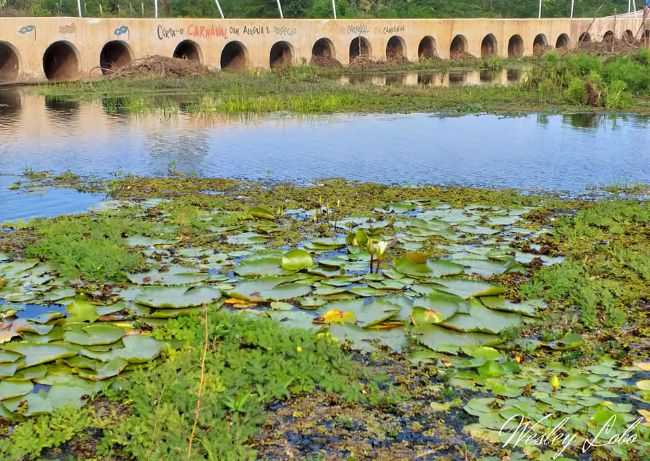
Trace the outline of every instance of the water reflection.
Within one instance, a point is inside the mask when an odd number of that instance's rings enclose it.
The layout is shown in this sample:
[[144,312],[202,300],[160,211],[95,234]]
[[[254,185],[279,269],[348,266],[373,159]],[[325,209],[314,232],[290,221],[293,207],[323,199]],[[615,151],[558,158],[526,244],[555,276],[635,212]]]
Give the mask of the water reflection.
[[381,74],[355,74],[345,75],[339,78],[338,82],[342,85],[372,84],[378,86],[400,86],[447,87],[485,85],[512,85],[521,82],[523,75],[522,69],[513,69],[491,70],[487,69],[477,70],[456,69],[448,72],[421,71],[415,72],[397,72]]
[[[162,107],[176,107],[163,118],[156,112],[133,116],[125,109],[143,102],[141,98],[125,98],[68,104],[33,94],[3,92],[0,122],[0,172],[17,175],[26,168],[65,171],[108,177],[118,172],[143,175],[164,175],[177,172],[207,176],[284,180],[305,182],[324,177],[344,177],[357,180],[396,183],[431,183],[555,190],[579,192],[590,186],[615,183],[650,182],[650,152],[639,147],[650,145],[649,118],[631,115],[574,114],[558,116],[534,114],[513,118],[482,115],[447,117],[422,114],[404,115],[347,115],[302,117],[285,115],[257,116],[230,118],[226,116],[195,116],[182,111],[193,99],[180,96],[156,98]],[[383,84],[425,85],[434,86],[479,83],[490,79],[490,72],[441,74],[419,73],[383,76]],[[0,204],[7,199],[0,187]],[[507,72],[495,72],[501,78],[507,78]]]

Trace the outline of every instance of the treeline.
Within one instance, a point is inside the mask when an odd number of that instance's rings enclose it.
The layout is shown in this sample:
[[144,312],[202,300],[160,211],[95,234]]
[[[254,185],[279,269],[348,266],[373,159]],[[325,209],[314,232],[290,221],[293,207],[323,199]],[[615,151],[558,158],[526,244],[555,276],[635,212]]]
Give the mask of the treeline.
[[[336,0],[338,16],[344,18],[437,17],[537,17],[539,0]],[[0,0],[0,16],[51,16],[77,16],[77,0]],[[81,0],[84,15],[93,17],[110,16],[137,17],[153,15],[153,0]],[[159,16],[164,17],[218,17],[218,11],[214,0],[159,0]],[[220,0],[226,17],[279,17],[276,0]],[[332,17],[332,0],[281,0],[285,17],[300,18],[321,18]],[[628,0],[575,0],[575,17],[601,16],[627,12]],[[543,0],[543,17],[565,17],[569,15],[571,0]],[[637,7],[641,7],[644,0],[637,0]]]

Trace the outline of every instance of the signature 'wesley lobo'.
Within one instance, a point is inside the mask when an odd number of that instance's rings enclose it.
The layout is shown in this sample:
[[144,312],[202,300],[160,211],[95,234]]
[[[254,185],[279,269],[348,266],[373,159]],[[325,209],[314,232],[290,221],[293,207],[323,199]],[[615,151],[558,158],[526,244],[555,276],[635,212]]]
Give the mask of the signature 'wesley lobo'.
[[[560,456],[570,447],[576,443],[577,435],[564,430],[571,417],[565,417],[549,430],[542,424],[551,417],[550,413],[537,421],[528,420],[522,415],[514,415],[507,419],[500,429],[500,435],[505,431],[510,434],[503,444],[504,448],[509,446],[514,447],[525,445],[548,447],[561,447],[554,457],[555,460]],[[611,434],[617,419],[616,415],[612,415],[599,430],[593,438],[584,440],[582,444],[581,451],[585,453],[594,448],[618,445],[633,445],[637,440],[637,435],[635,430],[641,423],[644,418],[639,418],[627,426],[625,431],[606,437],[607,434]]]

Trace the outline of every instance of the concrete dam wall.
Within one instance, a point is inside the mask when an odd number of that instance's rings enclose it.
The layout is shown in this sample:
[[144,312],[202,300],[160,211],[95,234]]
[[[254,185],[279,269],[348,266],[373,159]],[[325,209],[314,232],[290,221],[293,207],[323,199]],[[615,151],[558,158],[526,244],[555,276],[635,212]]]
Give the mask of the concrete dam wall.
[[175,18],[165,19],[23,18],[0,18],[0,83],[68,80],[93,77],[120,67],[135,59],[158,55],[195,60],[213,69],[227,69],[238,70],[308,63],[315,57],[339,60],[344,66],[360,56],[375,60],[404,59],[415,62],[429,58],[455,59],[468,54],[477,57],[512,57],[529,56],[548,48],[576,48],[580,42],[617,38],[628,39],[650,37],[650,30],[645,30],[639,14],[593,19],[383,19],[367,20],[259,19],[198,19]]

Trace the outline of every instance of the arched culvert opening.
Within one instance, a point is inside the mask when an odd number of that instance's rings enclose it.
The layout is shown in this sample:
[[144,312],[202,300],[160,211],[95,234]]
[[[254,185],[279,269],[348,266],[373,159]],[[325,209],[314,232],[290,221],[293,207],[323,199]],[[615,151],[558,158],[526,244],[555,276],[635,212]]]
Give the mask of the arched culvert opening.
[[548,47],[548,42],[547,37],[543,34],[539,34],[535,36],[533,44],[533,52],[534,56],[542,56],[546,51]]
[[582,32],[579,37],[578,44],[579,47],[583,46],[583,45],[591,42],[591,37],[589,33],[587,32]]
[[461,59],[465,57],[467,48],[467,39],[462,35],[456,35],[452,41],[450,47],[450,59]]
[[518,58],[523,56],[524,49],[524,45],[522,37],[518,35],[514,35],[509,39],[508,46],[508,57],[514,58]]
[[232,41],[225,46],[221,54],[220,65],[222,70],[226,70],[241,71],[246,69],[248,65],[247,51],[245,46],[240,42],[236,41]]
[[326,38],[321,38],[315,42],[312,48],[312,62],[318,63],[321,62],[325,62],[337,59],[336,58],[335,48],[333,43],[330,39]]
[[100,55],[100,66],[103,74],[110,74],[128,65],[132,60],[132,54],[127,44],[121,41],[111,41],[106,43],[102,49]]
[[406,60],[406,44],[403,38],[398,36],[393,36],[387,41],[386,52],[386,57],[387,61],[395,61],[400,62]]
[[291,44],[285,41],[280,41],[273,45],[270,51],[270,67],[273,69],[278,68],[282,68],[291,66],[293,59],[293,50]]
[[483,39],[481,43],[481,57],[485,58],[488,57],[495,56],[497,53],[497,42],[496,37],[492,34],[487,34]]
[[634,43],[635,39],[634,33],[630,30],[626,30],[623,34],[623,40],[628,43]]
[[570,41],[569,37],[568,35],[563,33],[558,36],[556,43],[556,48],[559,49],[568,49]]
[[351,42],[349,52],[350,63],[357,59],[364,58],[369,58],[371,54],[371,49],[369,41],[364,37],[355,37]]
[[18,53],[12,45],[6,42],[0,42],[0,82],[12,82],[18,79],[19,72],[19,60]]
[[43,66],[44,72],[48,80],[55,81],[76,79],[79,74],[79,60],[77,52],[71,43],[64,41],[59,41],[50,45],[45,52],[43,56]]
[[606,43],[610,43],[610,44],[614,42],[615,38],[614,32],[610,30],[605,33],[603,37],[603,42]]
[[184,40],[179,43],[175,49],[173,55],[174,58],[187,60],[199,63],[203,62],[202,61],[201,52],[200,48],[198,44],[190,40]]
[[431,36],[427,36],[422,39],[419,44],[418,49],[418,56],[420,61],[434,59],[437,55],[437,51],[435,39]]

